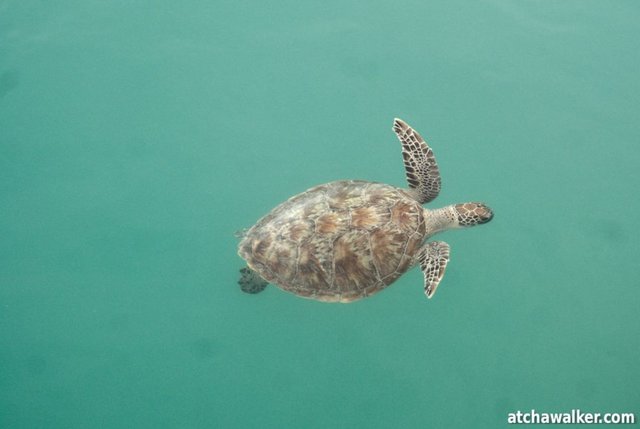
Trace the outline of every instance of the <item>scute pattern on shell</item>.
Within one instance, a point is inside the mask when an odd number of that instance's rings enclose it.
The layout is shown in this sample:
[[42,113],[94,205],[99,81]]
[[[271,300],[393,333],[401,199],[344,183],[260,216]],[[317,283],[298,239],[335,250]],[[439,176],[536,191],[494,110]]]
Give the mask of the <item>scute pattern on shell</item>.
[[368,296],[391,284],[415,262],[414,258],[425,236],[425,225],[422,207],[404,190],[378,183],[351,180],[334,182],[312,188],[287,200],[257,222],[246,234],[239,246],[239,253],[264,279],[300,296],[322,300],[348,302]]

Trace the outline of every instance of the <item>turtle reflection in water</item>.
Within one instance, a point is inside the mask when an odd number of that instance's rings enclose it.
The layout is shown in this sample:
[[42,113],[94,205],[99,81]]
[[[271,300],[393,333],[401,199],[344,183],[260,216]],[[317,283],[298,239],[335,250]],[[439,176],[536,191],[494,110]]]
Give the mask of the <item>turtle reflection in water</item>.
[[356,180],[337,181],[317,186],[293,197],[276,207],[243,234],[239,247],[239,255],[246,260],[248,267],[242,269],[239,283],[244,292],[259,293],[269,283],[302,297],[328,302],[350,302],[373,295],[391,284],[415,264],[419,264],[424,275],[424,292],[429,299],[433,296],[444,274],[450,256],[449,245],[442,241],[425,241],[435,234],[448,229],[473,226],[489,222],[493,216],[491,209],[484,204],[475,202],[451,205],[437,209],[424,209],[421,205],[434,200],[440,191],[441,181],[438,167],[432,150],[418,133],[400,119],[395,119],[393,129],[401,142],[408,189],[402,189],[379,183]]

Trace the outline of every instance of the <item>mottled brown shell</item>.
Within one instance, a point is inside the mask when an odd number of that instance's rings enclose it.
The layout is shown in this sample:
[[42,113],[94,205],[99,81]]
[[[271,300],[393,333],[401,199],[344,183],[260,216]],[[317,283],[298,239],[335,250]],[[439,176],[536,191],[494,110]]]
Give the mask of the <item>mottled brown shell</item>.
[[369,296],[391,284],[411,266],[425,236],[425,225],[422,206],[410,196],[408,192],[388,185],[361,181],[338,181],[312,188],[291,198],[274,209],[249,229],[239,245],[239,255],[267,281],[295,294],[324,301],[337,301],[348,302]]

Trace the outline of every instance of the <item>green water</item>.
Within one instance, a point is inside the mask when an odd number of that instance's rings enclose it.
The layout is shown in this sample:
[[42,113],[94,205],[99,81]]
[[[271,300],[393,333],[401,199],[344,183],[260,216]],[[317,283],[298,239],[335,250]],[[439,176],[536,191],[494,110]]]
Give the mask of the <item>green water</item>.
[[[0,0],[0,428],[489,428],[506,426],[507,413],[519,410],[640,413],[640,283],[638,273],[640,58],[638,39],[638,1],[274,1],[73,1]],[[421,273],[414,269],[377,296],[349,305],[326,304],[301,299],[272,287],[255,297],[241,293],[236,283],[241,264],[233,232],[249,226],[282,200],[315,184],[353,177],[405,186],[400,148],[390,128],[395,115],[411,123],[433,145],[443,177],[443,191],[433,205],[485,200],[497,213],[491,224],[438,236],[452,246],[452,260],[435,298],[424,299]]]

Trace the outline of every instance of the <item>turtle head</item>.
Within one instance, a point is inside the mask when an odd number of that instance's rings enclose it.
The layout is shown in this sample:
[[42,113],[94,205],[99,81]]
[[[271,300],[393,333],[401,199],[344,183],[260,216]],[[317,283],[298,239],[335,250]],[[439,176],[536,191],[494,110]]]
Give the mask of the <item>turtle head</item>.
[[457,219],[458,227],[468,227],[486,223],[490,221],[493,217],[493,212],[489,207],[482,203],[474,202],[468,202],[470,203],[457,204],[453,206],[455,215]]
[[482,203],[474,202],[467,202],[469,203],[456,204],[433,210],[425,209],[425,213],[427,237],[445,230],[459,228],[464,228],[482,224],[489,222],[493,217],[493,212],[489,207]]

